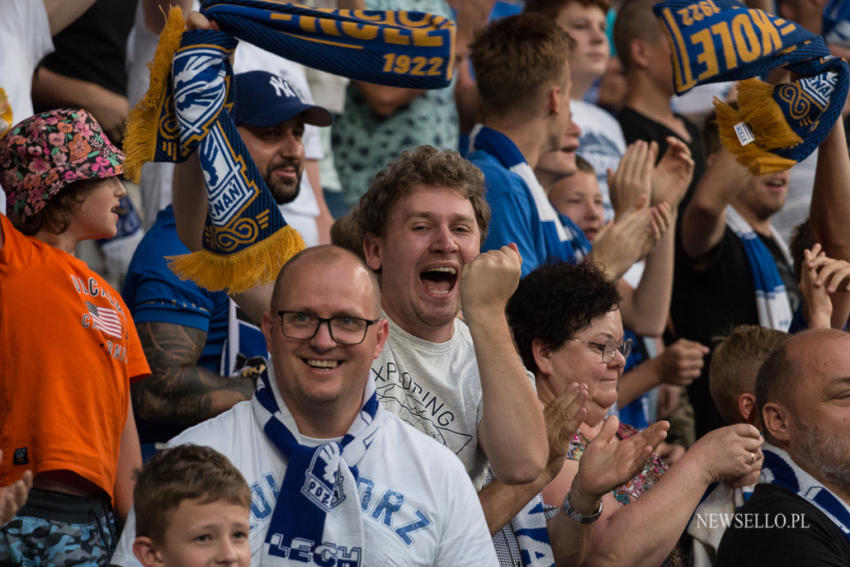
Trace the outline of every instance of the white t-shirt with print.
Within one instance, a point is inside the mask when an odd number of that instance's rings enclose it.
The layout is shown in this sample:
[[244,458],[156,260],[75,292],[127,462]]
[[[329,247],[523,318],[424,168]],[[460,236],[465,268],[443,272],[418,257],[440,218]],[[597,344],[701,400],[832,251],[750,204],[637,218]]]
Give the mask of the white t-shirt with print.
[[459,457],[477,490],[482,487],[486,476],[487,460],[478,443],[478,429],[482,416],[482,394],[480,376],[471,335],[467,325],[459,319],[455,319],[453,337],[444,343],[434,343],[411,335],[388,318],[390,326],[389,337],[379,357],[373,362],[372,372],[379,401],[387,410],[447,447]]
[[[358,488],[365,528],[364,565],[411,566],[435,565],[491,566],[499,564],[477,495],[461,463],[446,449],[387,412],[384,422],[365,456],[358,464]],[[242,402],[218,416],[188,429],[170,441],[169,445],[192,443],[211,447],[228,457],[244,476],[251,488],[250,537],[252,567],[261,565],[263,545],[286,470],[286,460],[255,421],[251,402]],[[131,511],[111,564],[127,567],[140,565],[131,551],[135,534],[135,517]],[[417,527],[423,517],[428,519],[427,526]],[[273,390],[280,404],[280,396],[272,380]],[[310,441],[302,436],[298,441],[310,445]],[[393,506],[381,505],[389,499]]]

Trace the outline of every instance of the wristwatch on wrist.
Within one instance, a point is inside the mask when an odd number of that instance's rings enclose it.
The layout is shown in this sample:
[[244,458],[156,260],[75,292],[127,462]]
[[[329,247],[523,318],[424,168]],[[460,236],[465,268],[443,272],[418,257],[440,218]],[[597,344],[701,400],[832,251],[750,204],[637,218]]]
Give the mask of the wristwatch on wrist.
[[569,501],[570,492],[568,492],[564,499],[562,506],[562,511],[571,519],[582,524],[591,524],[598,520],[602,512],[602,500],[600,499],[598,508],[592,515],[583,515],[573,509]]

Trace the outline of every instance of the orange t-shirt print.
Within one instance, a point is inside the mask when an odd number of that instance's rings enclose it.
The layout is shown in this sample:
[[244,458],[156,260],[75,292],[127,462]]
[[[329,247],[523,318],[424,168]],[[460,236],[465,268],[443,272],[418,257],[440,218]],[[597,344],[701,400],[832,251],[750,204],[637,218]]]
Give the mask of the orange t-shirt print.
[[10,484],[29,469],[36,473],[52,470],[71,470],[103,489],[109,495],[113,494],[120,441],[130,402],[129,387],[131,382],[150,373],[137,333],[128,309],[118,293],[82,261],[65,252],[17,231],[5,216],[0,215],[4,244],[0,251],[0,448],[5,453],[0,468],[0,485]]

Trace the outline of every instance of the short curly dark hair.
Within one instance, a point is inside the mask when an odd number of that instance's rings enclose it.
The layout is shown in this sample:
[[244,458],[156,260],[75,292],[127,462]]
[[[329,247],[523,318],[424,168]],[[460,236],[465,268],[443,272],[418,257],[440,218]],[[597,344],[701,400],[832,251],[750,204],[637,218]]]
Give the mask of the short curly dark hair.
[[72,214],[78,209],[86,199],[89,193],[101,180],[94,179],[74,182],[62,189],[57,195],[50,199],[42,209],[28,218],[17,214],[13,211],[9,210],[9,217],[16,229],[26,235],[34,235],[43,228],[53,234],[62,234],[70,227]]
[[539,371],[533,356],[532,343],[535,338],[542,340],[549,349],[557,349],[577,332],[587,327],[595,317],[604,315],[619,306],[620,297],[615,285],[597,266],[590,262],[575,263],[559,262],[541,265],[521,280],[516,291],[507,303],[506,312],[518,350],[526,367],[534,373]]
[[356,254],[364,260],[363,239],[358,226],[358,220],[357,209],[335,220],[330,230],[331,244],[347,249]]
[[369,233],[384,237],[393,206],[401,199],[412,193],[415,188],[420,186],[433,187],[445,187],[456,191],[471,202],[483,244],[490,218],[490,209],[485,198],[484,174],[481,170],[454,151],[441,151],[431,146],[419,146],[413,151],[404,151],[374,177],[367,192],[362,196],[357,209],[357,223],[361,238]]
[[791,254],[796,281],[800,282],[802,278],[802,272],[805,259],[804,251],[813,247],[815,243],[815,238],[809,216],[804,221],[795,227],[792,232],[792,236],[788,246]]

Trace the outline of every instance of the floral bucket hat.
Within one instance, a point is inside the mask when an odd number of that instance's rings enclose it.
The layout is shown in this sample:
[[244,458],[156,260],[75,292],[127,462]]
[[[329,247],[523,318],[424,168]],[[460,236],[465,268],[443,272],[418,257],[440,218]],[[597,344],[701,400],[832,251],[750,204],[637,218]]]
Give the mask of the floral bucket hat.
[[32,116],[12,127],[0,140],[0,183],[6,193],[7,211],[22,220],[28,220],[42,210],[48,201],[58,194],[63,188],[77,181],[108,178],[119,175],[123,172],[124,154],[110,142],[95,119],[84,109],[57,109]]

